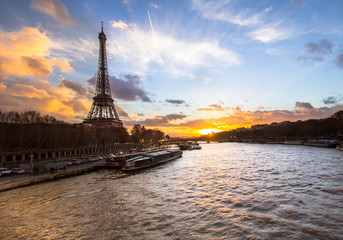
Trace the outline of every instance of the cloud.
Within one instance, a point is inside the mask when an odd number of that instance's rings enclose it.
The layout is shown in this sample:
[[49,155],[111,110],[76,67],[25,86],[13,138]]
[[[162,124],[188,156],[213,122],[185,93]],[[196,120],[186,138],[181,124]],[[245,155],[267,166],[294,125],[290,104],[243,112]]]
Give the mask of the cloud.
[[185,101],[184,100],[180,100],[176,99],[175,100],[171,99],[165,99],[166,102],[169,103],[177,105],[185,104]]
[[309,103],[305,102],[296,102],[295,107],[295,108],[302,109],[308,109],[306,110],[310,109],[310,110],[315,108]]
[[87,83],[88,84],[95,89],[96,83],[96,79],[97,78],[93,77],[91,78],[86,81]]
[[122,118],[129,118],[129,115],[124,109],[117,105],[115,105],[115,107],[121,119]]
[[166,115],[165,117],[168,121],[173,120],[178,120],[186,118],[188,116],[181,114],[168,114],[170,115]]
[[[98,45],[97,38],[94,38],[94,36],[86,38],[82,38],[80,37],[72,39],[70,38],[58,38],[53,36],[51,50],[51,55],[56,56],[62,59],[69,59],[86,62],[89,59],[93,59],[97,57],[98,53]],[[59,65],[61,68],[62,69],[62,65]]]
[[[56,86],[51,85],[48,81],[42,80],[37,80],[25,77],[9,77],[5,79],[0,79],[0,109],[3,111],[22,111],[35,110],[43,114],[49,114],[67,122],[79,122],[86,117],[92,103],[90,99],[93,95],[89,91],[86,86],[84,86],[78,82],[65,79],[61,79],[59,84]],[[124,109],[117,105],[115,106],[121,118],[129,118],[128,114]]]
[[[141,79],[139,76],[135,75],[128,75],[130,74],[126,75],[122,78],[117,78],[114,76],[109,76],[110,84],[112,93],[114,98],[119,99],[130,101],[133,101],[140,100],[144,102],[151,102],[151,100],[148,96],[148,93],[141,89]],[[86,81],[90,85],[95,87],[96,81],[95,77],[92,78]]]
[[180,114],[167,114],[169,115],[161,116],[157,116],[151,117],[141,121],[126,121],[125,124],[131,126],[138,124],[146,126],[154,127],[165,126],[176,126],[175,121],[180,120],[181,120],[187,117],[186,115]]
[[59,87],[63,87],[71,89],[75,92],[79,94],[81,96],[86,96],[88,92],[86,88],[81,84],[77,81],[73,81],[65,79],[61,79],[60,82]]
[[202,0],[193,0],[192,5],[193,9],[199,11],[202,16],[207,19],[211,19],[223,21],[243,26],[250,26],[258,24],[262,22],[263,16],[271,10],[271,8],[267,8],[257,13],[253,12],[252,10],[247,8],[242,10],[237,13],[233,13],[232,9],[232,5],[230,4],[230,0],[216,0],[212,1]]
[[69,72],[73,70],[73,68],[72,68],[67,60],[58,60],[54,58],[50,59],[50,61],[51,64],[56,66],[60,68],[62,72]]
[[218,126],[214,124],[213,124],[211,119],[197,119],[195,120],[191,120],[184,123],[180,124],[181,127],[185,127],[184,126],[193,128],[198,129],[208,129],[215,128]]
[[[229,116],[215,119],[206,119],[206,123],[207,122],[213,125],[209,125],[205,128],[215,128],[221,130],[229,130],[240,127],[245,127],[257,124],[269,124],[273,122],[294,121],[301,120],[316,119],[325,118],[329,117],[338,111],[343,110],[343,105],[338,105],[330,107],[325,107],[315,108],[309,103],[305,103],[297,102],[293,111],[285,110],[278,110],[264,111],[260,110],[254,111],[243,111],[239,108],[235,108],[230,114]],[[190,126],[197,126],[190,123],[184,123]]]
[[152,3],[149,4],[149,5],[154,8],[158,9],[159,7],[159,5]]
[[134,75],[126,75],[123,79],[114,77],[114,76],[110,77],[111,87],[112,92],[114,95],[114,97],[125,100],[132,101],[136,100],[140,100],[144,102],[151,102],[151,100],[148,96],[147,92],[140,88],[141,80],[140,76]]
[[256,40],[266,43],[278,41],[283,40],[287,38],[292,35],[292,31],[291,29],[287,29],[280,27],[280,23],[276,23],[271,25],[262,27],[249,33],[248,35]]
[[337,62],[335,62],[337,67],[343,69],[343,53],[338,55],[337,54],[336,61]]
[[39,99],[44,99],[48,97],[49,97],[49,95],[47,91],[43,89],[37,88],[31,85],[25,84],[17,83],[10,89],[12,90],[10,94],[14,97],[22,97],[32,99],[34,98]]
[[228,128],[231,125],[236,126],[234,125],[248,126],[256,124],[270,123],[275,122],[290,121],[305,120],[312,119],[325,118],[329,117],[336,112],[343,109],[343,106],[334,106],[330,108],[326,107],[317,108],[313,108],[311,104],[304,104],[307,111],[303,111],[302,109],[296,109],[297,107],[292,111],[283,110],[263,111],[246,111],[236,110],[228,117],[221,118],[216,120],[222,126],[227,125]]
[[[73,113],[72,117],[75,119],[79,116],[76,114],[82,114],[84,119],[86,116],[86,114],[89,110],[89,105],[85,103],[84,99],[71,99],[69,100],[65,100],[61,102],[67,107],[71,107],[74,113]],[[55,106],[56,104],[57,106],[61,103],[57,100],[53,100]],[[68,113],[70,114],[71,113],[67,112]]]
[[30,75],[39,77],[44,78],[48,76],[52,73],[51,65],[50,65],[49,61],[41,57],[30,57],[22,56],[21,59],[21,61],[26,70],[27,75]]
[[325,39],[322,39],[319,44],[311,42],[310,42],[305,45],[306,51],[307,53],[312,54],[316,54],[325,55],[333,52],[332,51],[333,44],[329,41]]
[[[241,8],[239,10],[235,9],[235,3],[230,0],[215,0],[211,1],[203,0],[192,0],[192,5],[193,9],[199,12],[203,18],[213,20],[217,20],[234,24],[252,29],[247,35],[248,36],[263,43],[267,43],[279,41],[288,38],[292,35],[294,31],[289,27],[282,27],[281,24],[282,20],[276,22],[268,20],[268,23],[265,19],[267,14],[272,11],[272,7],[265,8],[256,12],[256,6]],[[293,3],[291,7],[295,9],[297,3]]]
[[301,56],[298,57],[298,60],[302,61],[307,65],[311,65],[315,62],[322,62],[324,61],[324,57],[332,53],[333,43],[326,39],[322,39],[319,43],[310,42],[305,44],[305,53]]
[[53,71],[53,66],[58,66],[62,72],[67,72],[72,70],[72,68],[67,61],[63,61],[52,58],[49,57],[49,51],[52,45],[52,41],[47,37],[46,33],[42,32],[38,28],[23,27],[19,32],[5,32],[0,28],[0,39],[0,76],[4,77],[13,76],[31,76],[41,78],[47,78]]
[[67,9],[60,1],[56,0],[32,0],[30,6],[30,7],[42,12],[48,15],[61,24],[66,25],[76,25],[77,23],[69,14],[68,10]]
[[227,110],[227,108],[223,108],[222,106],[215,104],[210,105],[208,108],[200,108],[196,110],[198,111],[223,111]]
[[162,34],[155,30],[154,34],[150,29],[146,30],[142,30],[133,24],[124,24],[123,22],[111,21],[113,29],[112,33],[115,37],[116,41],[115,45],[111,45],[106,49],[120,61],[128,62],[134,66],[136,71],[148,71],[150,64],[157,64],[165,70],[170,73],[178,75],[193,75],[195,69],[211,68],[221,66],[225,67],[235,65],[240,65],[242,61],[240,55],[228,49],[220,47],[216,41],[201,41],[195,42],[184,40],[179,40],[173,37]]
[[185,101],[183,100],[176,100],[166,99],[165,101],[169,103],[176,104],[176,105],[185,103]]
[[331,96],[322,100],[324,104],[329,105],[333,104],[337,104],[338,102],[342,100],[342,97],[337,97]]
[[[251,111],[243,111],[240,107],[233,108],[227,116],[219,118],[201,119],[196,119],[188,120],[186,115],[180,114],[171,114],[163,116],[154,116],[141,121],[126,121],[125,126],[132,126],[136,124],[158,128],[167,133],[176,136],[194,136],[199,135],[199,130],[206,129],[214,129],[226,131],[242,127],[249,127],[256,124],[269,124],[273,122],[293,121],[315,119],[327,118],[334,114],[334,113],[343,109],[343,105],[337,105],[330,107],[326,107],[314,108],[310,103],[302,102],[296,102],[294,110],[275,110],[265,111],[261,110]],[[175,121],[176,117],[178,121]]]
[[125,121],[125,125],[132,126],[136,124],[138,124],[146,126],[151,126],[155,127],[164,126],[168,125],[168,119],[164,116],[154,116],[141,121]]
[[124,29],[128,29],[130,27],[136,27],[136,25],[134,24],[129,25],[124,22],[123,23],[120,19],[119,21],[113,21],[111,22],[111,26],[114,28]]
[[73,81],[62,81],[63,84],[56,86],[51,85],[48,81],[42,80],[38,80],[26,77],[16,77],[10,76],[7,78],[0,78],[0,109],[3,111],[22,111],[35,110],[43,114],[53,115],[59,119],[69,122],[80,122],[79,115],[86,117],[86,116],[91,104],[88,98],[77,93],[77,84],[74,86],[68,86]]

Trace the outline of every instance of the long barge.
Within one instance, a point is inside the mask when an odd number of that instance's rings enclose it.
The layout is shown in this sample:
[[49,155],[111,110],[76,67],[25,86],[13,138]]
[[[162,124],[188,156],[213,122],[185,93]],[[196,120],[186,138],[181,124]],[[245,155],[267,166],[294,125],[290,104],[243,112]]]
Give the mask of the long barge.
[[170,150],[166,150],[147,153],[145,156],[140,156],[127,160],[124,167],[123,166],[123,171],[131,171],[145,168],[157,165],[166,162],[173,160],[182,156],[182,151],[177,149],[168,149]]
[[309,146],[318,147],[335,148],[336,148],[336,146],[340,144],[340,142],[336,140],[311,140],[306,142],[305,141],[304,145]]

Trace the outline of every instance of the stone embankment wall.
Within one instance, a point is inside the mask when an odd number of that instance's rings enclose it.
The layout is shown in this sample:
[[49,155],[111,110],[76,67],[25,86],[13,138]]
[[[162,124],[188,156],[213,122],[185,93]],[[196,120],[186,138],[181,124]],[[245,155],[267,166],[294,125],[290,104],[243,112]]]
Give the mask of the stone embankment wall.
[[36,150],[25,151],[11,152],[0,152],[0,166],[10,168],[17,167],[21,164],[31,164],[49,162],[67,161],[72,159],[83,158],[94,156],[99,156],[108,154],[112,153],[114,154],[122,152],[125,153],[131,152],[136,150],[140,150],[141,146],[136,144],[130,143],[124,143],[120,144],[114,144],[110,146],[92,146],[76,148],[68,149],[58,149]]

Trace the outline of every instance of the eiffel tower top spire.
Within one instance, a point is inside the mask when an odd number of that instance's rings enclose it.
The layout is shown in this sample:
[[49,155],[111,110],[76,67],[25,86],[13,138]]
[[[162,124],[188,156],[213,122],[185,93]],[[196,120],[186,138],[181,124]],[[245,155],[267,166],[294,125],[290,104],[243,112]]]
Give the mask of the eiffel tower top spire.
[[102,124],[108,125],[109,124],[122,127],[123,123],[119,118],[119,116],[114,105],[114,101],[112,97],[109,79],[107,60],[106,49],[106,41],[107,39],[105,34],[103,31],[103,22],[101,22],[101,31],[98,36],[99,40],[99,51],[98,66],[98,70],[96,78],[96,88],[95,95],[93,98],[93,103],[87,117],[84,121],[84,123],[97,124],[97,125]]
[[102,24],[101,31],[98,36],[99,40],[99,53],[98,66],[97,81],[96,90],[96,94],[106,94],[110,96],[111,98],[111,94],[110,87],[108,73],[107,59],[106,52],[106,41],[107,39],[105,34],[103,31],[103,21]]

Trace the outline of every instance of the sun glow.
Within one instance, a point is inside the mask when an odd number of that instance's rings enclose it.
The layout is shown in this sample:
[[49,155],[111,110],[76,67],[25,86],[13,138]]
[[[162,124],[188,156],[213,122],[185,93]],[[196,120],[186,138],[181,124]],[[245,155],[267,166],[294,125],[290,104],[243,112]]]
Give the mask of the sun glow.
[[221,130],[213,129],[201,129],[203,130],[199,130],[199,134],[200,133],[204,135],[211,134],[212,133],[221,132]]

